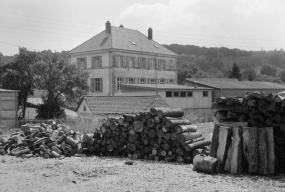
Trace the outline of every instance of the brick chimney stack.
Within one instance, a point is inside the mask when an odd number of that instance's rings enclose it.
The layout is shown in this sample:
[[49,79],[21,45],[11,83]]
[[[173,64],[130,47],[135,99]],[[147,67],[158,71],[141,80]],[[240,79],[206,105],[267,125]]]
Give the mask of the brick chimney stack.
[[148,39],[151,40],[153,39],[152,28],[149,28],[148,31]]
[[108,20],[105,25],[106,27],[105,32],[106,30],[106,34],[110,34],[111,32],[111,24]]

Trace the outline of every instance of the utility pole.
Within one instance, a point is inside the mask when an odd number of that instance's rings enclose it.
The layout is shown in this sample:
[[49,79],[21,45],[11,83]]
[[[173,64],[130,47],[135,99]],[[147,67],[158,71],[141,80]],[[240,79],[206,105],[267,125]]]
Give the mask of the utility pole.
[[157,95],[158,95],[157,80],[157,66],[158,68],[157,64],[156,53],[155,54],[155,67],[156,81],[156,101],[158,99]]

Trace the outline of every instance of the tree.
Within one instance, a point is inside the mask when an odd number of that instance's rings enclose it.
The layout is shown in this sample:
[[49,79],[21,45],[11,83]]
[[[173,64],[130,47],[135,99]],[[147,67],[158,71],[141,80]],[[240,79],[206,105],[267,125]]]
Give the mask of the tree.
[[285,83],[285,70],[284,70],[280,72],[280,78],[283,83]]
[[[62,60],[59,60],[58,54],[54,53],[54,54],[43,57],[41,61],[35,67],[35,71],[36,77],[35,81],[36,85],[39,89],[46,90],[47,93],[44,99],[44,104],[47,107],[42,107],[42,109],[47,110],[47,114],[46,118],[50,118],[53,117],[51,111],[53,105],[61,105],[67,100],[71,100],[77,97],[79,97],[86,93],[88,86],[87,81],[89,76],[89,72],[84,71],[80,69],[76,68],[75,64],[70,65]],[[57,111],[53,111],[53,114],[58,112]]]
[[19,48],[19,54],[13,59],[15,60],[10,61],[6,64],[1,66],[0,68],[1,74],[1,87],[5,89],[18,90],[18,106],[23,106],[22,111],[19,116],[21,118],[25,118],[26,103],[28,96],[33,94],[34,86],[34,67],[38,60],[37,54],[34,52],[29,51],[25,48]]
[[232,71],[229,71],[229,78],[235,78],[240,79],[241,77],[240,69],[235,62],[232,68]]
[[276,76],[277,71],[275,67],[275,66],[268,64],[264,65],[263,65],[260,72],[261,74],[265,75],[274,76],[272,77]]
[[248,80],[251,81],[255,80],[257,76],[256,71],[252,68],[247,68],[249,69],[245,69],[243,72],[243,78]]

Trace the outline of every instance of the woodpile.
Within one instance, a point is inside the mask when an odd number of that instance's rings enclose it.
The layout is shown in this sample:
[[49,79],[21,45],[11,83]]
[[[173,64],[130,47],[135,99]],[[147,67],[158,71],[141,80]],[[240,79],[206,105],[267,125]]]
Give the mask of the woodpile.
[[136,115],[129,115],[125,114],[122,118],[116,119],[110,119],[106,121],[94,135],[83,135],[83,150],[86,146],[89,152],[106,156],[124,156],[133,159],[147,159],[159,161],[162,160],[168,162],[172,162],[176,161],[180,162],[191,163],[193,159],[193,151],[200,148],[204,150],[203,152],[208,151],[205,147],[210,145],[211,141],[207,140],[196,130],[196,126],[191,125],[191,122],[182,118],[184,114],[183,111],[169,111],[165,112],[151,108],[149,112],[140,113]]
[[15,130],[9,137],[0,136],[0,154],[4,155],[6,154],[20,157],[25,158],[36,157],[38,156],[46,158],[61,158],[65,156],[73,156],[78,153],[82,153],[83,152],[81,144],[82,143],[81,138],[81,133],[72,131],[69,127],[61,124],[46,124],[42,123],[35,125],[25,125],[20,129]]
[[271,93],[267,95],[261,92],[253,92],[247,94],[243,97],[224,97],[218,98],[213,107],[217,109],[215,116],[216,120],[215,125],[210,152],[210,156],[215,157],[222,161],[222,169],[231,173],[240,174],[238,173],[246,172],[265,175],[281,173],[285,173],[285,166],[283,162],[285,161],[285,97],[280,94]]

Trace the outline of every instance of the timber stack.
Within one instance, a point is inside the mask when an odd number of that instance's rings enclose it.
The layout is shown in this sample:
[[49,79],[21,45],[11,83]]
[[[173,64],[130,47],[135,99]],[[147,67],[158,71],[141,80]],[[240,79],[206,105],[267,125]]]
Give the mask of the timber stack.
[[68,126],[61,124],[48,124],[43,123],[35,125],[23,125],[21,129],[16,130],[8,137],[0,136],[0,155],[10,155],[25,158],[38,157],[49,158],[62,158],[66,156],[68,157],[83,153],[82,142],[82,136],[79,132],[75,132]]
[[215,116],[215,125],[210,152],[210,156],[215,157],[222,162],[222,170],[237,174],[246,172],[265,175],[281,173],[285,173],[285,166],[283,162],[285,161],[285,99],[284,95],[271,93],[269,95],[262,92],[251,92],[242,97],[222,97],[217,99],[216,103],[213,104],[213,108],[217,109]]
[[162,160],[168,162],[172,162],[176,161],[180,162],[191,163],[193,159],[193,151],[197,149],[206,151],[205,146],[209,146],[212,142],[209,140],[205,140],[201,133],[196,131],[196,126],[192,125],[190,121],[183,119],[184,113],[183,111],[170,111],[164,112],[151,107],[150,112],[145,112],[134,115],[129,115],[125,114],[122,118],[116,119],[110,119],[103,123],[99,130],[92,135],[84,135],[83,137],[84,143],[88,143],[89,151],[96,154],[107,156],[124,156],[133,159],[147,159],[159,161]]

